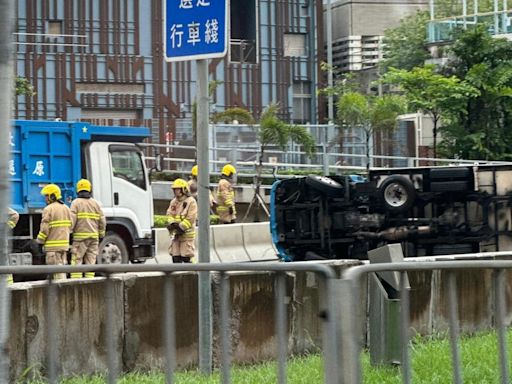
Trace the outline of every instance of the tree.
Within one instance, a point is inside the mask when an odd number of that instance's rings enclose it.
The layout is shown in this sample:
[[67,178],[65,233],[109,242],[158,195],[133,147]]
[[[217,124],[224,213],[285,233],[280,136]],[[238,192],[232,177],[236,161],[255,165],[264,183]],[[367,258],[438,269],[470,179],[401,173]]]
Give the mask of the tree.
[[427,27],[429,16],[427,12],[417,12],[417,13],[403,19],[397,27],[385,31],[383,42],[383,54],[385,59],[380,63],[381,71],[385,72],[391,67],[401,69],[410,70],[417,66],[422,66],[426,60],[430,58],[430,54],[426,48],[427,40]]
[[259,137],[260,149],[256,167],[255,190],[255,194],[243,220],[247,217],[252,207],[256,205],[256,211],[255,220],[258,221],[258,212],[260,204],[264,204],[263,200],[260,195],[261,179],[263,168],[264,153],[270,145],[277,145],[281,150],[285,151],[290,141],[302,145],[303,149],[307,156],[311,157],[315,154],[316,144],[314,139],[305,127],[289,124],[278,118],[279,105],[274,102],[264,109],[260,117],[259,126]]
[[420,111],[430,117],[433,123],[433,150],[434,158],[437,157],[437,140],[439,124],[442,117],[448,122],[452,117],[458,113],[463,113],[464,107],[468,100],[473,97],[477,96],[478,92],[476,88],[454,76],[444,76],[435,72],[435,66],[431,65],[420,67],[416,67],[409,71],[391,68],[389,72],[384,75],[382,81],[389,84],[397,85],[404,94],[408,105],[409,109],[413,111]]
[[253,116],[250,113],[250,112],[242,108],[236,107],[232,107],[234,108],[229,108],[224,111],[212,114],[210,121],[215,124],[222,122],[226,124],[233,122],[235,120],[242,124],[253,124],[254,122]]
[[405,101],[400,95],[389,95],[379,96],[365,95],[359,92],[349,91],[342,95],[339,99],[337,105],[337,116],[340,123],[347,127],[361,127],[365,133],[365,139],[367,163],[367,169],[369,169],[370,163],[370,140],[376,132],[391,132],[396,126],[396,118],[405,111]]
[[16,77],[15,90],[16,96],[22,95],[29,96],[34,96],[35,94],[34,88],[31,83],[27,79],[23,77],[18,76]]
[[465,30],[456,31],[453,37],[453,44],[450,49],[451,59],[446,68],[447,73],[456,76],[476,89],[478,93],[477,97],[468,98],[459,112],[443,130],[443,141],[442,150],[449,155],[454,155],[464,158],[471,158],[493,160],[512,160],[512,129],[512,72],[512,43],[505,39],[493,38],[484,25]]

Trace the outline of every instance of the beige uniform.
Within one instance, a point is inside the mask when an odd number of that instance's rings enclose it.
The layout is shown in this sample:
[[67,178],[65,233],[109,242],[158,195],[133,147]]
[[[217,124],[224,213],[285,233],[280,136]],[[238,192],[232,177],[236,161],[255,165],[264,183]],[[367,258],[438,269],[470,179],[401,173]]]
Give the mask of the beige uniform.
[[193,197],[184,195],[179,198],[175,198],[171,201],[166,214],[168,218],[168,223],[178,223],[179,227],[185,232],[181,234],[175,233],[169,248],[169,254],[172,256],[179,256],[189,258],[194,257],[195,253],[194,238],[195,240],[195,225],[197,218],[197,202]]
[[[195,178],[191,178],[188,182],[190,194],[193,197],[197,200],[198,196],[198,192],[197,181]],[[212,192],[209,189],[209,197],[210,209],[211,207],[212,209],[215,204],[216,203]]]
[[17,225],[19,218],[19,214],[13,209],[9,207],[8,208],[8,218],[7,225],[8,225],[10,229],[12,229]]
[[[46,265],[62,265],[67,264],[67,253],[69,249],[69,241],[72,225],[72,218],[70,209],[64,204],[60,202],[52,202],[43,209],[40,230],[37,237],[37,242],[44,245],[44,249],[46,254]],[[62,273],[53,274],[55,279],[62,279],[67,277]]]
[[[77,197],[72,203],[70,208],[74,224],[73,231],[73,237],[71,265],[91,264],[95,264],[98,253],[99,239],[105,236],[106,220],[103,212],[98,202],[92,198]],[[71,273],[71,278],[78,278],[82,277],[82,273]],[[94,272],[86,272],[85,277],[90,278],[94,277]]]
[[229,223],[233,222],[236,218],[235,196],[233,188],[231,182],[224,178],[221,178],[218,184],[217,195],[217,213],[219,217],[221,223]]
[[[19,216],[18,212],[13,209],[9,207],[8,208],[8,217],[7,224],[10,229],[14,229],[17,224],[19,220]],[[12,284],[13,282],[13,278],[12,274],[7,275],[7,280],[8,284]],[[9,249],[11,248],[9,244]]]

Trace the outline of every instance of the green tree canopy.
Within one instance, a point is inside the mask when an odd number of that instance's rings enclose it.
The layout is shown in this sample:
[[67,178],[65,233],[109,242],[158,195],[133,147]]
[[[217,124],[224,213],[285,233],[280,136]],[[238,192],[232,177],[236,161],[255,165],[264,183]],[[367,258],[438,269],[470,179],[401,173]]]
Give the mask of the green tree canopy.
[[26,78],[19,76],[16,77],[15,90],[16,96],[23,95],[27,96],[31,96],[35,95],[34,87],[32,85]]
[[369,159],[370,153],[370,140],[374,133],[392,131],[396,126],[396,118],[401,114],[405,112],[405,101],[400,95],[391,95],[377,96],[367,95],[354,91],[349,91],[341,95],[337,103],[337,117],[340,124],[345,127],[361,127],[365,132],[367,167],[370,165]]
[[382,72],[386,71],[391,67],[402,69],[409,70],[417,66],[422,66],[427,59],[431,56],[426,48],[427,40],[427,25],[429,18],[428,12],[418,12],[415,14],[404,18],[396,28],[389,29],[385,31],[383,43],[384,43],[383,52],[385,58],[380,64]]
[[259,138],[261,146],[260,161],[261,162],[265,149],[270,145],[277,145],[281,150],[285,150],[289,142],[293,141],[301,145],[308,156],[312,156],[315,151],[315,143],[314,139],[304,127],[288,124],[277,117],[278,115],[279,108],[278,104],[273,103],[265,108],[261,115],[260,120]]
[[451,49],[451,59],[446,68],[447,72],[456,76],[478,90],[478,96],[467,99],[464,105],[450,124],[443,128],[443,137],[442,150],[449,155],[455,155],[465,158],[497,160],[508,160],[512,159],[512,93],[512,42],[505,39],[493,38],[484,25],[464,30],[456,31]]
[[439,124],[441,117],[447,123],[453,120],[453,117],[460,113],[464,113],[464,108],[469,99],[478,95],[478,90],[471,85],[455,76],[445,76],[435,72],[435,66],[431,65],[427,65],[422,67],[416,67],[409,71],[391,68],[389,72],[384,75],[383,82],[398,86],[405,96],[408,104],[408,109],[412,112],[420,111],[430,117],[433,123],[434,157],[437,155],[437,137]]

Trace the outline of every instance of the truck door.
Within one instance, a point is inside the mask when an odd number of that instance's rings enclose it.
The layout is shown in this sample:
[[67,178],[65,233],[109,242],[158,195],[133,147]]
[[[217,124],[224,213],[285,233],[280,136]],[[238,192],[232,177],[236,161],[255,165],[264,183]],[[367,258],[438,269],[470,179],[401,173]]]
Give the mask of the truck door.
[[127,144],[109,144],[109,150],[111,162],[113,210],[116,216],[130,219],[135,225],[137,229],[140,233],[137,234],[139,238],[146,238],[151,237],[152,222],[153,216],[153,204],[151,188],[141,152],[136,146]]

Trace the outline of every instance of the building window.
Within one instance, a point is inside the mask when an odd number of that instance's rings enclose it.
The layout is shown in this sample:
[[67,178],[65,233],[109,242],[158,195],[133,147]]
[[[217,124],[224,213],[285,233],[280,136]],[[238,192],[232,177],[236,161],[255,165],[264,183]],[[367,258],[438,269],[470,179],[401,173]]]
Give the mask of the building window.
[[306,43],[306,34],[300,34],[284,33],[284,56],[293,57],[307,56]]
[[295,81],[293,84],[293,102],[292,119],[293,123],[299,124],[303,124],[307,123],[311,121],[311,83],[306,81]]
[[[63,24],[62,20],[48,20],[47,23],[47,34],[50,35],[62,35],[63,33]],[[51,36],[54,37],[59,37],[57,36]]]
[[230,48],[230,61],[234,62],[249,63],[257,63],[257,24],[256,5],[255,0],[238,0],[231,3],[231,25]]

